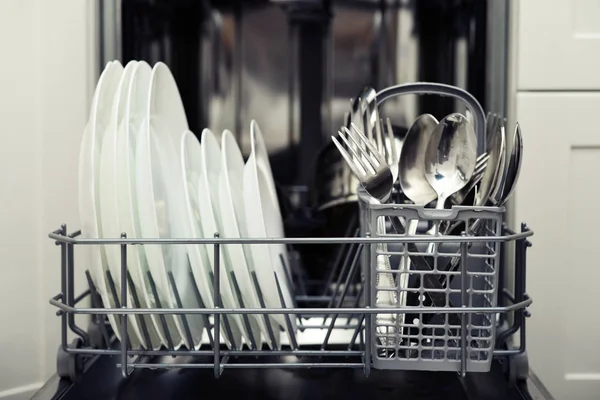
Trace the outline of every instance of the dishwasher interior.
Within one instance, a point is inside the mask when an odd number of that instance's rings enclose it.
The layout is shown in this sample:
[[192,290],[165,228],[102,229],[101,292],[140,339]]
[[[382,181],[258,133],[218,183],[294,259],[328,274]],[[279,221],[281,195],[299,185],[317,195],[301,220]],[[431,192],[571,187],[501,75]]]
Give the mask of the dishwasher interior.
[[[282,350],[219,350],[214,344],[192,351],[141,351],[114,343],[104,328],[86,332],[75,325],[74,309],[84,297],[73,291],[73,249],[78,243],[77,233],[62,227],[51,234],[62,250],[63,291],[53,299],[66,328],[79,335],[66,352],[59,349],[58,366],[61,382],[42,389],[37,397],[70,398],[85,393],[90,398],[136,398],[155,394],[162,398],[193,398],[199,395],[218,394],[256,398],[330,398],[362,396],[424,398],[531,398],[527,388],[529,377],[525,347],[525,319],[530,301],[525,292],[525,255],[530,232],[525,225],[515,232],[504,224],[503,214],[490,214],[490,238],[478,247],[493,247],[496,279],[491,296],[482,296],[483,303],[469,304],[474,310],[462,332],[470,328],[471,352],[457,344],[451,345],[452,314],[445,314],[445,351],[429,350],[420,341],[418,354],[388,341],[371,348],[380,331],[368,310],[371,280],[380,279],[364,266],[370,256],[377,264],[377,250],[367,257],[359,249],[376,246],[369,236],[387,237],[367,230],[378,216],[398,215],[398,211],[370,206],[329,138],[348,121],[352,102],[366,85],[381,91],[413,82],[434,82],[464,89],[470,97],[425,95],[417,89],[379,104],[380,113],[390,119],[394,135],[401,143],[414,119],[425,111],[440,119],[451,112],[474,113],[467,105],[478,102],[480,110],[506,115],[508,1],[315,0],[189,1],[132,0],[127,2],[100,0],[100,68],[109,60],[163,62],[169,65],[178,84],[191,131],[199,135],[206,126],[216,133],[230,128],[246,157],[250,151],[250,120],[258,121],[264,134],[284,224],[296,296],[294,304],[281,304],[305,319],[298,335],[288,335]],[[310,315],[324,308],[354,310],[341,318],[333,311],[312,328]],[[428,357],[440,363],[411,367],[414,358]],[[91,313],[93,326],[105,326],[105,313]],[[335,341],[340,321],[349,334],[346,340]],[[478,315],[476,307],[497,307],[497,314]],[[325,339],[307,334],[311,329],[324,331]],[[103,376],[103,387],[93,384],[94,377]],[[406,318],[440,318],[416,313]],[[491,336],[481,326],[494,326]],[[84,294],[94,296],[93,284]],[[465,210],[464,224],[472,217]],[[346,238],[338,243],[327,238]],[[486,115],[475,111],[475,119]],[[404,213],[421,212],[408,208]]]

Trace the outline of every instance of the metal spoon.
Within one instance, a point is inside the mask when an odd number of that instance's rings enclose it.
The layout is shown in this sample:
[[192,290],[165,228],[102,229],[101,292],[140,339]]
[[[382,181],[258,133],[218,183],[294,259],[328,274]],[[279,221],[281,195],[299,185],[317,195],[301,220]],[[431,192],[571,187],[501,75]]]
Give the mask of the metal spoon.
[[410,128],[406,135],[400,155],[399,166],[399,181],[403,192],[414,204],[421,205],[425,205],[437,198],[437,194],[428,181],[425,172],[425,156],[428,144],[434,131],[438,125],[436,118],[430,114],[423,114],[418,117]]
[[[499,205],[503,205],[510,197],[514,191],[520,172],[522,162],[523,140],[520,126],[517,122],[513,139],[513,145],[507,169],[506,169],[504,181],[502,185],[501,195],[499,197]],[[493,203],[496,199],[492,199]]]
[[436,209],[443,209],[447,198],[468,183],[474,171],[476,160],[477,137],[472,126],[463,114],[455,113],[447,116],[440,122],[433,132],[425,154],[425,174],[428,182],[436,192],[438,199]]

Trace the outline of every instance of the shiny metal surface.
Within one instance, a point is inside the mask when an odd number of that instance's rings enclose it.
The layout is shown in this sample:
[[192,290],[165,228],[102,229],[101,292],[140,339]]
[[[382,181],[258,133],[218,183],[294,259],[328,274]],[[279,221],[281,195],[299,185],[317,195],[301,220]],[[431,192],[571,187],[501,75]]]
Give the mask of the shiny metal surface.
[[[460,190],[450,196],[450,200],[453,205],[467,205],[465,202],[468,197],[475,191],[477,186],[480,182],[487,168],[488,164],[489,155],[485,153],[479,157],[478,157],[474,172],[468,184],[466,185]],[[473,199],[476,197],[473,195]],[[467,204],[472,205],[474,204]]]
[[352,128],[354,132],[352,134],[348,128],[344,127],[338,132],[340,138],[345,146],[344,146],[333,136],[331,137],[339,151],[353,172],[358,178],[362,187],[366,190],[369,195],[378,201],[385,203],[389,198],[393,187],[392,174],[383,154],[379,153],[373,143],[353,124]]
[[487,204],[488,199],[498,194],[498,182],[501,178],[505,167],[506,141],[504,126],[502,124],[488,136],[487,151],[490,157],[485,171],[478,189],[475,205],[479,205],[483,206]]
[[445,201],[449,196],[464,187],[469,181],[474,171],[477,155],[477,139],[473,127],[463,114],[453,113],[444,118],[433,131],[425,155],[425,174],[428,182],[436,192],[438,197],[436,208],[443,209]]
[[517,122],[513,139],[513,145],[508,165],[505,174],[506,178],[505,178],[502,190],[502,194],[500,197],[500,203],[503,204],[508,200],[514,191],[519,175],[522,163],[523,141],[520,125]]
[[438,125],[438,121],[430,114],[423,114],[417,118],[409,130],[404,140],[400,156],[399,167],[399,181],[404,194],[414,203],[418,205],[425,205],[437,198],[437,194],[427,179],[425,172],[425,157],[428,144],[434,131]]

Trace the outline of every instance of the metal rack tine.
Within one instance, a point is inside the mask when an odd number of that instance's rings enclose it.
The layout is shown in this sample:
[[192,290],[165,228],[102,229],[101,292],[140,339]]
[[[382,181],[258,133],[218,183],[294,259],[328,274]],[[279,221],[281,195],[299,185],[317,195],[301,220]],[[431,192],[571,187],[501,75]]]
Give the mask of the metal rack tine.
[[[160,320],[163,331],[167,341],[168,348],[170,351],[174,351],[174,346],[172,338],[169,331],[167,323],[165,314],[159,313],[158,315]],[[155,282],[150,271],[147,271],[148,280],[150,284],[153,296],[155,300],[156,306],[159,310],[162,306]]]
[[[287,330],[290,341],[290,344],[293,350],[296,350],[298,347],[298,345],[295,332],[294,332],[291,321],[291,318],[289,314],[284,314],[286,322]],[[285,302],[279,280],[276,273],[274,271],[274,275],[279,296],[281,305],[283,309],[287,309]]]
[[[283,269],[286,281],[287,281],[288,287],[291,291],[294,287],[292,284],[291,278],[289,274],[284,255],[281,252],[279,255],[279,259],[282,265],[282,269]],[[292,305],[290,305],[294,308],[298,308],[297,305],[296,300],[294,296],[292,296]],[[296,315],[299,319],[302,318],[300,313]]]
[[[292,273],[294,275],[297,277],[297,285],[299,289],[300,294],[306,296],[308,292],[307,291],[303,276],[301,272],[301,268],[299,267],[297,257],[292,258],[294,259],[289,260]],[[288,248],[288,254],[297,254],[292,251]]]
[[[284,277],[286,281],[287,285],[287,287],[291,289],[294,288],[291,277],[289,273],[288,267],[283,254],[279,252],[279,259],[282,265],[282,266],[284,273]],[[292,296],[292,305],[290,305],[294,308],[297,308],[297,306],[294,298]]]
[[[108,282],[109,286],[109,288],[113,297],[115,304],[115,308],[121,308],[121,303],[117,294],[116,287],[116,286],[112,277],[112,275],[108,269],[105,272],[106,278]],[[116,314],[116,316],[119,320],[120,324],[122,325],[125,318],[124,318],[122,314]],[[132,348],[129,340],[127,340],[127,346],[130,350]]]
[[[121,373],[123,378],[127,378],[128,372],[127,350],[132,347],[130,337],[128,331],[128,318],[126,314],[123,314],[121,329],[121,335],[122,339],[121,346]],[[120,247],[121,258],[120,261],[120,271],[121,277],[120,281],[121,289],[121,300],[123,309],[126,309],[128,305],[128,293],[127,270],[127,244],[123,243]],[[120,238],[125,238],[127,237],[126,233],[122,233]]]
[[[359,319],[357,327],[356,327],[348,347],[348,350],[351,350],[353,348],[356,341],[358,335],[362,332],[363,324],[363,323],[365,319],[365,314],[361,314],[361,316]],[[361,336],[361,344],[362,342],[362,334]]]
[[[362,295],[363,295],[364,289],[364,284],[361,284],[360,288],[357,294],[356,295],[356,299],[353,305],[353,308],[359,308]],[[360,314],[351,314],[348,320],[348,324],[351,324],[352,320],[355,316],[358,318],[360,317]]]
[[[179,315],[183,324],[186,338],[187,339],[188,349],[193,350],[195,346],[189,325],[188,320],[186,315],[182,313],[183,314],[179,314]],[[168,277],[176,302],[178,308],[183,308],[183,306],[180,295],[177,288],[172,271],[168,271]]]
[[[359,245],[354,243],[349,245],[348,250],[345,257],[343,262],[342,267],[336,281],[333,294],[326,308],[332,308],[335,303],[343,277],[346,275],[351,265],[350,261],[354,252],[355,252]],[[360,233],[358,227],[355,231],[354,237],[358,237]],[[324,322],[329,318],[330,314],[326,314],[324,317]]]
[[[92,307],[97,308],[101,308],[102,304],[100,302],[99,294],[96,287],[93,282],[89,270],[85,270],[85,274],[90,290]],[[100,314],[96,314],[95,316],[105,343],[107,349],[110,347],[110,339],[105,323],[105,317]]]
[[[206,328],[209,344],[211,348],[214,346],[214,341],[213,336],[211,330],[212,328],[208,314],[201,314]],[[198,303],[201,308],[206,308],[206,306],[202,299],[196,284],[192,284],[194,294]],[[193,272],[190,267],[188,272],[190,276],[191,282],[196,282],[194,277]]]
[[[72,243],[68,243],[66,247],[67,253],[67,282],[68,288],[67,297],[67,304],[72,307],[75,306],[74,285],[74,246]],[[89,335],[75,323],[75,316],[73,313],[69,313],[67,320],[68,320],[68,325],[72,332],[79,336],[83,341],[84,345],[89,345]]]
[[[136,314],[136,319],[138,323],[141,327],[143,337],[146,344],[146,349],[152,349],[153,347],[144,315]],[[139,298],[129,271],[127,271],[127,280],[131,294],[133,299],[134,307],[137,308],[141,308],[141,304]]]
[[[336,305],[336,309],[341,308],[344,300],[347,294],[350,284],[351,279],[353,278],[357,270],[357,266],[359,262],[360,257],[363,246],[360,244],[358,249],[351,264],[351,267],[345,281],[343,290],[341,295]],[[334,313],[321,348],[323,351],[327,345],[336,321],[340,313]]]
[[[252,328],[248,314],[242,314],[242,318],[247,331],[249,335],[251,349],[254,350],[258,349],[257,341],[252,331]],[[233,285],[234,290],[239,302],[241,309],[245,308],[244,302],[241,293],[237,280],[233,271],[230,271],[230,278]]]
[[[269,315],[263,313],[262,315],[264,319],[272,346],[274,348],[278,348],[273,328],[271,323],[271,319]],[[255,271],[252,271],[251,274],[252,282],[256,291],[259,301],[261,308],[266,308],[263,295],[258,282],[257,276]]]
[[[323,295],[327,295],[328,289],[334,279],[338,269],[342,265],[341,262],[343,257],[345,253],[344,249],[348,246],[348,248],[352,244],[340,244],[336,253],[335,260],[324,287]],[[350,237],[354,230],[354,237],[357,237],[359,235],[360,229],[356,227],[357,219],[358,218],[354,213],[350,218],[348,225],[344,234],[344,237]]]
[[[235,341],[231,327],[229,319],[230,315],[224,314],[216,313],[214,327],[215,325],[215,333],[214,337],[217,344],[220,345],[220,322],[222,317],[223,325],[225,329],[225,334],[229,339],[234,350],[240,348],[240,350],[242,345],[240,342],[239,347]],[[212,271],[209,272],[210,279],[214,282],[216,282],[216,278]],[[220,289],[215,289],[215,295],[219,294],[219,302],[220,300]],[[215,308],[223,306],[219,303],[215,303]],[[219,323],[219,329],[216,328]]]

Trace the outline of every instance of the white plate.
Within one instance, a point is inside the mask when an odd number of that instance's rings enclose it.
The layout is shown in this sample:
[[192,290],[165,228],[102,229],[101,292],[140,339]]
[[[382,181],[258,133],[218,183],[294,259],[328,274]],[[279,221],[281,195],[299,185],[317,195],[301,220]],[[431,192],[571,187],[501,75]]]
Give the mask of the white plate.
[[[100,151],[102,137],[109,122],[112,102],[124,68],[116,61],[107,64],[98,81],[92,101],[90,117],[82,138],[79,157],[78,172],[78,195],[80,223],[83,238],[100,238],[102,231],[97,207],[98,197],[97,182]],[[111,292],[108,288],[105,276],[105,272],[108,268],[104,251],[100,246],[82,246],[87,253],[90,273],[94,284],[103,301],[105,307],[114,308],[116,304]],[[108,319],[116,335],[120,340],[120,325],[114,315],[109,314]]]
[[[248,231],[248,236],[253,238],[280,237],[284,236],[279,232],[281,220],[280,214],[276,210],[277,206],[274,200],[269,182],[270,175],[262,163],[257,165],[256,151],[252,151],[243,170],[243,196],[246,213],[246,224]],[[281,246],[275,245],[264,245],[260,246],[252,246],[250,253],[255,266],[258,280],[267,308],[281,308],[282,306],[277,288],[276,275],[285,301],[285,305],[288,309],[293,306],[293,299],[287,281],[285,270],[280,261]],[[275,319],[283,327],[287,329],[287,326],[284,315],[275,315]],[[292,315],[290,319],[294,332],[297,328],[296,317]],[[251,140],[253,141],[255,131],[251,131]]]
[[[206,237],[212,237],[216,233],[222,231],[218,206],[219,179],[221,168],[221,151],[217,140],[210,130],[204,128],[201,138],[201,165],[200,182],[198,186],[198,201],[201,206],[199,210],[202,233]],[[220,293],[223,306],[227,308],[235,308],[240,306],[233,293],[229,277],[225,272],[224,262],[220,262]],[[231,315],[227,318],[232,334],[232,338],[236,348],[241,348],[242,335],[241,331],[242,321],[239,315]],[[210,270],[214,272],[214,245],[205,245]]]
[[[202,230],[200,220],[200,204],[198,200],[198,193],[200,182],[202,167],[200,143],[191,131],[186,131],[182,134],[180,143],[181,163],[181,171],[183,178],[183,186],[185,198],[185,207],[187,215],[186,221],[188,224],[188,233],[190,238],[203,238]],[[210,274],[211,270],[204,245],[187,245],[186,247],[194,278],[197,288],[205,307],[210,308],[214,308],[214,291],[212,278]],[[226,339],[227,345],[231,348],[230,342]],[[221,324],[222,329],[225,329],[225,325]],[[225,334],[222,338],[226,338]]]
[[[136,139],[146,112],[151,74],[151,68],[146,62],[142,61],[136,64],[127,89],[125,112],[117,134],[116,161],[115,169],[116,189],[118,208],[119,232],[126,232],[129,237],[141,237],[137,210],[137,200],[135,194],[135,147]],[[140,246],[130,246],[127,255],[127,263],[141,308],[155,308],[156,304],[149,281],[147,277],[148,267],[143,250]],[[167,346],[168,342],[158,315],[145,315],[144,320],[152,342],[152,348],[157,349],[161,343]],[[166,315],[167,324],[175,328],[173,316]]]
[[[224,131],[222,138],[222,166],[219,181],[219,207],[222,223],[222,235],[226,238],[235,238],[248,237],[243,194],[240,190],[243,186],[244,162],[242,154],[233,136],[229,131]],[[224,259],[226,266],[226,271],[234,273],[241,295],[240,303],[246,308],[261,308],[251,274],[255,270],[250,254],[251,248],[258,246],[252,245],[243,246],[239,244],[231,244],[223,247]],[[271,348],[278,348],[278,341],[275,337],[275,344],[270,339],[263,315],[248,315],[248,321],[253,338],[260,349],[260,332],[262,332],[267,342]],[[244,334],[248,343],[251,343],[248,330],[244,329]],[[278,327],[274,325],[272,330],[276,332]]]
[[[114,96],[110,121],[103,136],[101,149],[98,180],[99,184],[98,191],[100,218],[103,238],[118,238],[121,234],[118,213],[118,206],[116,188],[116,159],[117,131],[124,114],[126,103],[127,89],[131,80],[135,66],[138,62],[132,61],[127,64],[125,68]],[[121,281],[121,265],[120,246],[104,246],[106,259],[122,306],[124,301],[121,297],[121,285],[126,283]],[[129,337],[134,348],[140,343],[144,348],[148,348],[142,332],[141,327],[135,315],[128,315],[128,323],[130,328]],[[127,307],[131,308],[134,301],[130,291],[128,291],[127,302]]]
[[[276,190],[275,184],[267,150],[260,127],[256,121],[252,120],[250,125],[251,139],[251,154],[254,154],[257,165],[265,170],[265,177],[268,188],[268,193],[271,197],[272,209],[269,210],[272,215],[272,237],[285,237],[283,222],[282,216]],[[275,244],[270,247],[274,253],[278,255],[276,263],[281,264],[279,254],[283,256],[288,276],[291,279],[290,263],[287,249],[285,244]],[[286,282],[293,284],[288,278]]]
[[[138,206],[142,237],[179,238],[187,236],[182,178],[180,172],[180,156],[177,150],[181,134],[188,129],[182,102],[174,79],[168,67],[162,63],[157,63],[153,69],[150,86],[150,93],[146,120],[138,138],[136,157]],[[199,308],[193,281],[190,277],[190,268],[185,247],[180,245],[167,245],[157,246],[145,245],[144,249],[163,307],[178,308],[176,297],[167,274],[171,272],[183,308]],[[197,348],[201,343],[204,330],[203,316],[196,314],[189,314],[185,316],[191,336],[191,344],[187,337],[187,331],[182,317],[175,317],[176,332],[170,332],[176,347],[184,343],[189,348]]]

